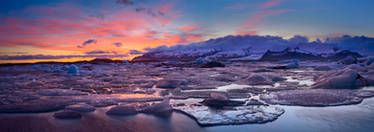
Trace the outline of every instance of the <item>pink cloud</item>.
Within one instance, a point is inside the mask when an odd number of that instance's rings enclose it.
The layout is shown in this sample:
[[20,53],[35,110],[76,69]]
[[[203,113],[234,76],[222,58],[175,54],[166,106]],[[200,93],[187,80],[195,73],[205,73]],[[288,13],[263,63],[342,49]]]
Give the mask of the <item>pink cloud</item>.
[[264,19],[268,17],[278,15],[283,13],[287,11],[288,10],[271,10],[269,11],[261,11],[252,13],[254,14],[254,15],[250,17],[249,22],[245,25],[241,26],[241,28],[253,28],[261,24],[263,20]]
[[250,8],[254,8],[265,9],[277,6],[278,5],[283,2],[285,1],[283,0],[268,0],[267,2],[261,3],[259,4],[261,5],[257,5],[257,6],[250,3],[239,3],[231,5],[224,7],[224,9],[229,10],[238,10]]
[[261,5],[260,4],[260,8],[264,9],[273,7],[278,5],[284,1],[285,0],[271,0],[267,2],[266,2]]
[[264,19],[269,18],[267,17],[278,15],[288,11],[289,10],[271,10],[267,11],[260,11],[254,12],[250,18],[249,19],[247,23],[239,27],[238,31],[237,29],[237,34],[247,33],[249,29],[250,30],[254,30],[252,29],[255,28],[260,25],[263,24]]
[[[93,14],[84,13],[81,8],[72,6],[53,6],[55,7],[45,6],[31,7],[18,13],[27,14],[37,14],[36,18],[8,17],[0,17],[0,47],[21,47],[25,46],[43,49],[54,50],[79,51],[83,52],[97,50],[117,51],[122,50],[112,43],[121,42],[125,44],[120,48],[133,49],[142,49],[146,47],[154,47],[165,44],[171,45],[183,42],[184,43],[192,42],[201,39],[201,36],[194,34],[181,34],[180,30],[168,26],[181,16],[180,12],[174,9],[174,3],[168,3],[166,4],[161,4],[151,7],[153,10],[162,12],[166,15],[158,16],[152,16],[147,14],[134,11],[133,8],[125,8],[118,10],[98,10],[104,17],[92,17]],[[82,48],[76,48],[83,42],[90,39],[98,40],[96,45],[87,45]],[[187,26],[180,29],[191,31],[196,30],[198,27]],[[159,29],[164,26],[166,30]],[[149,32],[153,30],[158,32]]]
[[198,27],[197,26],[189,25],[185,25],[187,26],[183,26],[179,28],[178,29],[178,30],[186,32],[190,31],[194,31],[198,29]]
[[250,31],[238,33],[238,35],[256,35],[258,31],[252,30],[254,31]]

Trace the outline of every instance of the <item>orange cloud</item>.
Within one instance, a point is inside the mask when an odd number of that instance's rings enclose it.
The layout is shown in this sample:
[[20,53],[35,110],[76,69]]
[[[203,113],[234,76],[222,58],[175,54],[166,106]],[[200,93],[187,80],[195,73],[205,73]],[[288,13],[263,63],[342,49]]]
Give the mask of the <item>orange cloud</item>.
[[[23,13],[31,12],[38,15],[37,18],[23,18],[19,17],[1,18],[0,25],[0,47],[22,47],[29,46],[40,49],[64,51],[75,51],[83,53],[90,51],[100,50],[107,51],[114,51],[120,53],[126,53],[132,49],[140,50],[146,47],[156,47],[162,45],[171,45],[181,43],[188,43],[203,39],[201,35],[191,34],[184,34],[170,25],[172,23],[181,16],[180,12],[174,10],[172,2],[168,4],[162,4],[152,7],[152,10],[163,12],[165,14],[161,16],[154,16],[139,12],[134,11],[133,8],[125,8],[118,10],[114,10],[108,11],[104,10],[100,11],[102,17],[95,17],[98,15],[85,14],[78,8],[68,6],[56,7],[41,6],[28,8]],[[197,29],[197,27],[187,26],[179,29],[186,31],[192,31]],[[96,40],[96,44],[90,45],[81,45],[86,41],[91,39]],[[119,42],[123,44],[120,47],[113,44]]]

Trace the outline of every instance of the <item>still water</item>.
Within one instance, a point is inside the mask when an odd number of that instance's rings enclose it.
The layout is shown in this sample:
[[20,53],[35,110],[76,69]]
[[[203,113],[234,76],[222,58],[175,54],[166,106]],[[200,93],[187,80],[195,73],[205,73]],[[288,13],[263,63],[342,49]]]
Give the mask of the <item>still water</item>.
[[57,120],[53,118],[53,113],[31,114],[0,114],[0,132],[67,132],[65,131],[73,132],[83,131],[96,132],[125,132],[129,131],[144,132],[225,132],[229,131],[242,132],[254,131],[259,132],[279,131],[296,132],[318,132],[322,131],[327,132],[373,132],[374,128],[374,98],[370,98],[364,100],[361,104],[355,105],[331,107],[308,107],[282,106],[286,111],[281,117],[273,122],[262,124],[234,125],[227,126],[201,127],[192,119],[180,113],[175,112],[169,117],[158,117],[144,114],[140,114],[133,116],[122,117],[116,116],[108,116],[104,113],[110,108],[99,108],[96,112],[84,114],[82,120]]

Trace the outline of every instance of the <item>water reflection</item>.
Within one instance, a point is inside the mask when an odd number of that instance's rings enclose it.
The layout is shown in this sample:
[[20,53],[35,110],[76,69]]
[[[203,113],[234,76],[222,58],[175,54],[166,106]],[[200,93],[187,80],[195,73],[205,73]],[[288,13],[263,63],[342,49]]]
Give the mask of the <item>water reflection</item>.
[[64,132],[68,131],[75,132],[81,131],[88,132],[117,132],[121,131],[136,132],[192,132],[203,132],[207,131],[218,132],[225,132],[229,131],[242,132],[254,131],[258,132],[281,131],[286,131],[297,132],[301,131],[306,132],[324,131],[341,132],[350,132],[354,131],[367,132],[374,130],[374,98],[365,99],[361,104],[356,105],[329,107],[308,107],[286,106],[282,106],[286,111],[281,117],[273,122],[262,124],[232,125],[227,126],[201,127],[191,118],[181,113],[175,112],[169,117],[160,117],[144,114],[138,114],[134,116],[109,116],[104,113],[111,107],[100,108],[91,113],[83,113],[82,119],[78,120],[57,120],[53,118],[53,113],[29,114],[0,114],[0,130],[3,132],[21,132],[25,131],[32,132]]
[[78,120],[57,120],[53,118],[53,113],[31,114],[0,114],[0,128],[1,132],[25,132],[23,131],[32,132],[205,132],[206,130],[198,125],[195,121],[184,115],[179,113],[175,112],[169,117],[160,117],[151,115],[143,114],[139,114],[132,116],[109,116],[104,113],[110,108],[101,108],[92,113],[83,113],[82,119]]
[[276,121],[264,124],[238,125],[240,126],[219,126],[207,128],[208,130],[220,132],[229,131],[243,132],[252,131],[260,132],[277,131],[300,132],[298,131],[309,132],[325,131],[338,132],[351,132],[355,131],[366,132],[371,132],[374,128],[374,98],[364,100],[360,105],[341,106],[331,107],[308,107],[286,106],[282,106],[286,112]]

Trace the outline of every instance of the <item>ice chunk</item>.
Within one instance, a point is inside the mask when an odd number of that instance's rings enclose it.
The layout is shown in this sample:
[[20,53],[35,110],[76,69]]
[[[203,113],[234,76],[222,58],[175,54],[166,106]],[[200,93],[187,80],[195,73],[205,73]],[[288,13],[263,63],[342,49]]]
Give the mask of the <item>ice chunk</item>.
[[192,104],[193,105],[189,105],[177,106],[173,108],[194,118],[199,124],[203,126],[224,125],[234,125],[252,123],[263,123],[270,122],[275,120],[284,113],[284,109],[274,106],[243,106],[235,107],[231,109],[227,110],[221,109],[212,109],[208,107],[196,105]]
[[214,93],[210,93],[210,97],[205,99],[205,100],[202,101],[202,105],[203,104],[207,106],[218,108],[221,108],[225,106],[239,106],[244,104],[246,102],[240,101],[229,100],[229,98],[227,94],[225,93],[218,93],[212,92]]
[[39,95],[46,96],[68,96],[83,95],[87,95],[87,93],[74,90],[66,89],[41,89],[38,91]]
[[328,66],[317,66],[315,69],[315,70],[320,71],[328,71],[332,70],[332,68]]
[[95,111],[95,107],[92,106],[84,103],[80,103],[78,104],[70,105],[65,107],[65,109],[74,111],[83,112],[90,112]]
[[268,77],[264,75],[258,74],[251,74],[247,79],[249,85],[273,85],[274,83],[271,78]]
[[170,115],[171,114],[173,110],[170,104],[170,100],[171,99],[167,98],[165,99],[160,103],[156,103],[151,105],[143,110],[143,112],[151,114],[159,115],[164,116]]
[[123,64],[126,65],[130,64],[126,59],[125,61],[124,59]]
[[158,88],[172,89],[182,86],[180,85],[185,85],[187,82],[185,80],[177,79],[165,79],[158,81],[156,85],[157,85]]
[[110,109],[110,110],[106,112],[109,115],[133,115],[138,113],[135,107],[134,106],[124,105],[118,105],[120,106],[115,106]]
[[54,115],[55,118],[60,119],[80,119],[82,117],[80,113],[75,111],[63,111],[61,112],[56,112]]
[[79,68],[74,64],[73,64],[69,66],[68,73],[74,75],[79,75],[80,71],[79,73]]
[[317,79],[315,84],[312,85],[312,88],[332,89],[355,89],[366,85],[366,81],[354,70],[346,68],[341,70],[328,73],[323,75]]
[[312,90],[291,90],[280,92],[274,92],[269,94],[261,95],[260,97],[262,101],[263,99],[266,103],[273,104],[290,105],[297,106],[334,106],[352,104],[357,104],[361,102],[363,98],[357,97],[356,98],[356,94],[351,90],[326,89],[314,89]]

